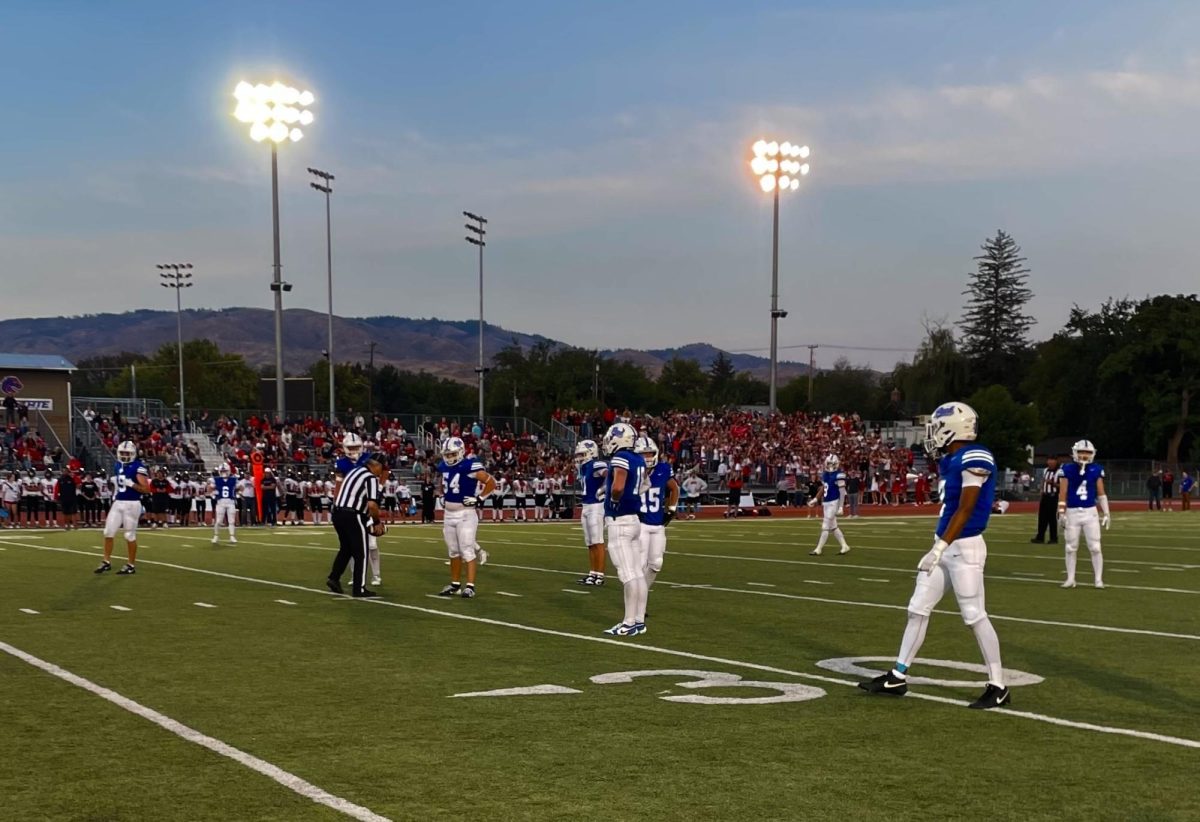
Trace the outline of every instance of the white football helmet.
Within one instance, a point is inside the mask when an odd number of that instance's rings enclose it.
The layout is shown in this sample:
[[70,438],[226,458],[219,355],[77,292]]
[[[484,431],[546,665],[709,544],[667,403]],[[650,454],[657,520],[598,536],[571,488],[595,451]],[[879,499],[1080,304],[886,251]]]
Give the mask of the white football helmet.
[[217,472],[220,477],[225,478],[231,476],[231,470],[229,464],[223,461],[218,468]]
[[590,439],[579,440],[576,446],[574,454],[574,458],[577,465],[580,465],[590,460],[598,459],[599,455],[599,448],[595,441]]
[[933,457],[944,456],[950,444],[956,441],[973,441],[977,439],[978,425],[978,416],[974,409],[962,402],[949,402],[941,405],[933,412],[925,427],[925,450]]
[[602,439],[602,448],[605,455],[611,455],[622,449],[633,449],[636,438],[636,431],[631,425],[624,423],[615,423],[607,430]]
[[446,440],[442,448],[442,455],[443,459],[447,465],[452,466],[458,464],[465,457],[465,443],[460,437],[452,437]]
[[647,468],[651,468],[655,466],[658,460],[659,450],[657,445],[651,437],[641,436],[636,439],[634,446],[634,451],[643,456]]
[[347,457],[353,460],[357,460],[361,455],[363,451],[363,439],[357,434],[349,431],[343,438],[342,447]]
[[1086,439],[1081,439],[1073,444],[1072,449],[1072,455],[1075,462],[1084,466],[1095,461],[1096,449],[1092,442]]
[[834,454],[830,454],[826,458],[824,463],[826,471],[832,472],[839,470],[840,464],[840,460],[838,456]]
[[125,463],[129,463],[133,461],[137,458],[137,446],[131,441],[126,440],[121,442],[117,447],[117,457],[120,462]]

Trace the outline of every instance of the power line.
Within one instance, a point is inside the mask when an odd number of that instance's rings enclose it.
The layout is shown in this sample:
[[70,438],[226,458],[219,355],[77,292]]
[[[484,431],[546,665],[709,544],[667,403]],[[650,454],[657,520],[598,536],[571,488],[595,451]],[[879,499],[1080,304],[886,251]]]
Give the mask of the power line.
[[[919,349],[913,348],[879,347],[839,345],[824,343],[814,343],[812,344],[802,344],[779,346],[778,349],[796,349],[816,347],[837,350],[842,350],[876,352],[909,353],[914,353]],[[730,349],[727,353],[750,353],[770,350],[766,348],[745,348],[741,349]]]

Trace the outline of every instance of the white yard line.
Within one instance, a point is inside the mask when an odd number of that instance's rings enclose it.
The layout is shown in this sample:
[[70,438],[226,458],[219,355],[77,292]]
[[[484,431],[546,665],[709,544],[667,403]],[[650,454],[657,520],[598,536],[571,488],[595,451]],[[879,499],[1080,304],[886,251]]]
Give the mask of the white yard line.
[[590,594],[590,592],[585,590],[581,590],[568,588],[563,588],[562,591],[573,594],[586,595]]
[[763,587],[768,588],[772,588],[777,587],[773,584],[764,583],[756,582],[747,582],[746,584],[750,586]]
[[63,681],[89,692],[131,713],[153,723],[186,741],[199,745],[263,775],[301,796],[363,822],[388,822],[387,818],[326,791],[272,764],[200,732],[154,710],[84,678],[5,643],[0,641],[0,650]]
[[511,597],[519,598],[523,596],[523,595],[512,593],[504,591],[496,591],[495,593],[500,596]]
[[212,604],[201,602],[195,602],[194,605],[199,607],[212,609],[218,607]]
[[[395,608],[448,618],[556,637],[616,646],[626,649],[685,658],[852,687],[858,685],[855,681],[796,671],[750,662],[707,655],[599,636],[586,635],[487,618],[463,613],[377,599],[353,599],[341,596],[348,601]],[[1026,719],[1070,728],[1135,738],[1190,748],[1200,749],[1200,741],[1139,730],[1081,722],[1029,712],[996,708],[991,714]],[[322,589],[151,560],[142,560],[148,564],[216,577],[301,591],[322,596],[339,596]],[[905,697],[963,707],[968,705],[968,701],[928,694],[911,692]],[[29,546],[49,551],[94,556],[94,552],[44,546]],[[755,595],[791,597],[773,592],[746,591]],[[8,650],[10,646],[0,644],[0,650]],[[357,818],[382,819],[374,815]],[[901,608],[905,606],[881,606],[872,607]]]
[[863,581],[875,583],[887,583],[891,581],[886,579],[866,578],[859,578],[860,581]]
[[37,615],[40,613],[36,610],[25,608],[20,608],[19,611],[26,614],[31,615]]
[[822,581],[807,579],[804,580],[805,583],[822,585],[832,585],[835,583],[828,581]]
[[110,607],[111,609],[123,612],[128,612],[133,610],[127,607],[118,605],[111,605]]
[[275,602],[281,604],[292,606],[298,604],[293,601],[282,599],[276,599]]

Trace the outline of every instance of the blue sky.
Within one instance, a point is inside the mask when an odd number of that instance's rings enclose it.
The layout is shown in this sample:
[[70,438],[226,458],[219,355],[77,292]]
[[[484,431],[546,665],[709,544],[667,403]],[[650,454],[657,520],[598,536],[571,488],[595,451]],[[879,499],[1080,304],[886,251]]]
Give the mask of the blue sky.
[[[462,239],[463,208],[489,216],[488,319],[589,347],[655,347],[703,340],[736,350],[767,346],[771,210],[746,170],[748,145],[761,134],[810,143],[813,174],[782,205],[781,344],[915,347],[925,319],[958,318],[966,272],[980,242],[1001,226],[1014,235],[1030,259],[1038,335],[1053,333],[1074,303],[1092,307],[1106,297],[1196,290],[1192,234],[1198,221],[1200,94],[1200,6],[1182,3],[765,3],[116,3],[7,3],[0,35],[0,74],[7,114],[0,135],[0,257],[6,318],[171,306],[170,294],[155,285],[155,262],[192,261],[198,284],[185,295],[190,306],[270,305],[269,155],[230,116],[235,81],[281,78],[314,90],[316,119],[304,140],[281,151],[283,258],[289,305],[325,310],[323,203],[307,186],[306,165],[333,170],[337,312],[468,318],[476,311],[474,256]],[[895,354],[851,352],[851,358],[889,368]]]

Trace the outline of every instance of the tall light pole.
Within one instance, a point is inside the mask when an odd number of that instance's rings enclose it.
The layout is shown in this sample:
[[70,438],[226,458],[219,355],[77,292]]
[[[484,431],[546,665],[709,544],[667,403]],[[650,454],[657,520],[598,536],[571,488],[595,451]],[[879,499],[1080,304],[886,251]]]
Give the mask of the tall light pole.
[[329,419],[331,424],[336,423],[334,362],[333,355],[333,298],[332,275],[331,226],[331,206],[332,182],[335,178],[333,174],[309,167],[308,172],[324,181],[324,184],[310,181],[310,187],[325,194],[327,233],[327,278],[328,300],[327,346],[326,353],[328,365]]
[[286,141],[296,142],[304,137],[299,125],[307,126],[313,122],[313,114],[308,108],[315,100],[313,93],[307,90],[302,91],[276,81],[272,85],[260,84],[254,85],[242,80],[235,88],[234,96],[238,103],[232,115],[242,123],[250,124],[250,137],[256,142],[271,140],[272,201],[273,221],[273,276],[270,288],[274,295],[276,398],[276,413],[282,422],[285,416],[282,321],[283,316],[282,293],[291,291],[292,285],[282,280],[280,245],[277,148],[279,143]]
[[181,301],[180,290],[192,286],[191,278],[193,265],[189,263],[183,264],[161,264],[155,265],[159,272],[161,286],[174,289],[177,303],[177,330],[179,397],[179,412],[181,425],[185,433],[187,429],[184,396],[184,378],[182,344]]
[[781,191],[795,191],[799,186],[799,177],[809,174],[809,163],[799,163],[798,159],[806,159],[810,153],[809,147],[760,139],[752,145],[753,159],[749,162],[753,173],[758,177],[762,191],[773,194],[773,221],[770,350],[769,409],[773,414],[777,409],[777,373],[778,369],[777,328],[778,320],[787,316],[787,312],[778,308],[779,203]]
[[464,210],[463,215],[476,224],[466,224],[465,228],[476,235],[463,237],[467,242],[477,246],[479,251],[479,314],[478,337],[478,366],[476,370],[478,377],[478,410],[479,422],[482,428],[484,417],[484,377],[487,371],[484,365],[484,319],[483,260],[486,231],[484,227],[488,221],[483,217]]

